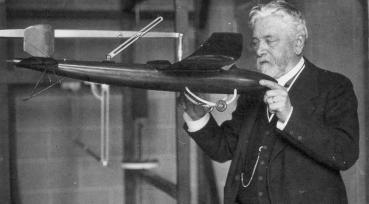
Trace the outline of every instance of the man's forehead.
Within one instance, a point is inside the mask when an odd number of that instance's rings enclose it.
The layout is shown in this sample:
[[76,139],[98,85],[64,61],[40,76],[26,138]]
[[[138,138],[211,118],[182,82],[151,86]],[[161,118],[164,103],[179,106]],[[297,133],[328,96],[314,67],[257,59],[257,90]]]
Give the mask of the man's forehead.
[[284,17],[277,15],[268,15],[270,16],[261,17],[257,19],[256,20],[253,29],[253,36],[263,37],[276,35],[286,33],[286,34],[290,32],[290,29],[292,25],[288,23]]

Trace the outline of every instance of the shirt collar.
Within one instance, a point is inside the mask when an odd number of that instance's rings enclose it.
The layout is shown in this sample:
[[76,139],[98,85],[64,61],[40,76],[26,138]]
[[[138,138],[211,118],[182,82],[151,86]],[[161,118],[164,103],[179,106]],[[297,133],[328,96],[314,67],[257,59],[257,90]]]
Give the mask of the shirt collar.
[[293,68],[288,72],[279,78],[277,80],[279,85],[283,86],[297,74],[300,70],[301,69],[302,69],[305,62],[304,58],[302,56],[300,60],[300,61],[296,64],[294,68]]

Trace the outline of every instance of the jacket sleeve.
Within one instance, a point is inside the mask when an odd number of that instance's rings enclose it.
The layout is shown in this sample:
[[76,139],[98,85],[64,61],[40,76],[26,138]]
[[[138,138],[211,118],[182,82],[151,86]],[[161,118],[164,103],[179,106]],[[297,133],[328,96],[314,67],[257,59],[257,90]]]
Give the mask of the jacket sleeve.
[[290,119],[286,127],[281,133],[282,137],[294,146],[318,162],[337,170],[345,170],[351,167],[358,158],[359,150],[359,130],[357,110],[357,100],[351,83],[347,78],[343,77],[334,86],[330,87],[325,93],[318,96],[319,105],[314,108],[309,109],[305,107],[295,107]]
[[200,130],[195,132],[187,132],[206,154],[212,159],[219,162],[224,162],[232,159],[234,152],[236,149],[239,137],[239,133],[243,124],[245,119],[250,115],[251,110],[253,110],[256,103],[247,99],[245,95],[241,95],[237,101],[237,106],[236,110],[232,114],[232,119],[224,122],[219,126],[216,122],[212,115],[206,126]]

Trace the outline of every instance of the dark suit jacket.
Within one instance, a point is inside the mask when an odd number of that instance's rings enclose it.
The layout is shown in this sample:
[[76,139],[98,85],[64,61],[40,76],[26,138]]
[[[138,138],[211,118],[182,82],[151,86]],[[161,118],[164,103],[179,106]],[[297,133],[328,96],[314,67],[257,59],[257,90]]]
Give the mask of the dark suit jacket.
[[[347,203],[346,191],[339,170],[345,170],[352,166],[358,158],[358,133],[357,100],[351,82],[342,75],[318,68],[305,59],[305,68],[289,92],[290,99],[294,108],[290,120],[283,131],[277,130],[276,139],[268,166],[267,179],[270,199],[272,203],[295,204],[303,203],[310,204],[314,203],[331,204]],[[221,162],[232,160],[224,190],[224,204],[232,204],[236,198],[240,182],[241,154],[246,151],[248,142],[254,138],[250,133],[253,127],[258,111],[265,111],[262,101],[249,100],[247,95],[240,95],[236,109],[232,115],[232,120],[226,121],[220,127],[212,117],[204,128],[196,132],[189,134],[212,159]]]

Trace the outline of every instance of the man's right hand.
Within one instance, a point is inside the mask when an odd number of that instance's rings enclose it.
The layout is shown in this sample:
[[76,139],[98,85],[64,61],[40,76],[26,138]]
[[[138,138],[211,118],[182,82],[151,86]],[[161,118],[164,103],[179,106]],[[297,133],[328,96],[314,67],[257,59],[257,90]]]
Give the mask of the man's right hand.
[[197,120],[203,117],[206,113],[210,112],[210,108],[205,107],[201,105],[195,104],[188,100],[184,94],[185,93],[180,93],[179,97],[177,98],[178,104],[179,106],[183,107],[184,111],[190,116],[192,120]]

